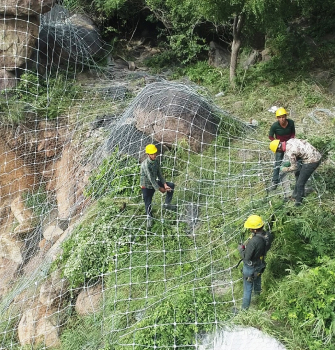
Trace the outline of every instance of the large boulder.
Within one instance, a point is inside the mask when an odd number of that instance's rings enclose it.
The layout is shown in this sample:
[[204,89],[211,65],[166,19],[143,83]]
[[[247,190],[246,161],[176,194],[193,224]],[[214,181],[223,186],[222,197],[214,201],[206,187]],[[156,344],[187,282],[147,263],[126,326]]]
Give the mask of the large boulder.
[[[70,225],[59,238],[48,251],[46,254],[46,260],[55,261],[60,254],[62,254],[62,242],[69,237],[76,226],[74,223],[72,224],[70,224]],[[78,225],[80,222],[80,220],[78,220]]]
[[32,306],[24,312],[18,326],[18,335],[21,346],[29,345],[34,346],[41,344],[45,345],[47,348],[52,347],[56,347],[60,345],[59,332],[59,320],[58,309],[53,309],[49,307],[45,306],[41,304],[36,305]]
[[0,3],[0,14],[5,14],[6,17],[11,16],[16,16],[14,17],[22,16],[26,17],[29,16],[29,21],[33,17],[38,17],[39,14],[44,13],[50,10],[56,1],[57,0],[5,0]]
[[252,66],[256,64],[260,59],[261,61],[261,53],[259,51],[255,50],[253,50],[250,54],[242,63],[242,65],[244,69],[248,69]]
[[51,275],[49,279],[44,282],[40,287],[40,291],[39,302],[44,305],[50,307],[52,306],[57,308],[61,308],[61,304],[68,295],[69,294],[68,285],[67,281],[63,278],[61,278],[59,271],[54,271]]
[[76,305],[75,303],[75,308],[76,312],[80,315],[85,315],[95,313],[99,310],[100,306],[103,296],[103,287],[100,283],[98,285],[85,288],[81,291],[77,298]]
[[127,123],[119,125],[112,129],[110,134],[108,138],[102,147],[97,151],[93,161],[96,167],[100,164],[102,160],[109,156],[110,156],[112,150],[113,150],[117,147],[121,153],[127,154],[141,161],[143,161],[146,156],[144,150],[146,145],[150,143],[155,143],[160,153],[164,153],[167,149],[164,145],[158,144],[151,135],[146,135],[142,132],[136,129],[135,125],[125,122]]
[[[35,43],[38,37],[39,29],[39,21],[37,17],[21,18],[12,18],[7,16],[5,17],[0,15],[0,53],[1,51],[0,60],[0,68],[6,68],[6,71],[10,71],[22,66],[32,54]],[[7,82],[10,77],[2,74]]]
[[199,153],[216,138],[218,130],[219,118],[212,107],[199,95],[191,89],[184,85],[172,83],[158,82],[146,86],[134,101],[121,120],[121,124],[130,123],[134,125],[137,129],[147,135],[151,136],[153,140],[169,147],[177,144],[182,141],[185,141],[189,148],[194,151]]
[[66,220],[76,215],[78,209],[84,203],[85,199],[83,196],[83,190],[88,181],[88,175],[85,167],[81,166],[79,161],[75,160],[80,158],[76,151],[68,144],[64,149],[61,157],[54,163],[54,174],[50,181],[56,187],[48,189],[56,191],[56,195],[59,219]]
[[62,157],[54,164],[55,166],[56,196],[59,216],[61,219],[65,219],[69,217],[75,202],[76,184],[76,180],[75,176],[76,170],[73,164],[73,160],[76,158],[74,152],[70,147],[66,147],[63,152]]
[[0,204],[8,199],[12,199],[18,196],[19,190],[21,193],[25,190],[32,190],[35,180],[35,175],[33,169],[26,165],[22,157],[18,156],[14,151],[10,150],[8,146],[2,141],[0,141],[0,155],[1,153],[0,162]]
[[43,236],[47,241],[54,242],[61,236],[64,231],[57,225],[50,225],[44,230],[43,235]]
[[21,195],[20,194],[12,201],[11,205],[11,209],[14,216],[19,223],[19,224],[14,230],[14,234],[26,234],[30,232],[34,229],[34,216],[33,211],[29,208],[26,207],[25,202]]
[[15,263],[20,264],[23,262],[22,249],[24,245],[24,243],[13,238],[12,237],[0,236],[0,259],[3,258],[10,260]]
[[[8,128],[5,130],[0,130],[4,137],[3,138],[7,146],[17,154],[17,158],[24,161],[27,164],[32,165],[36,172],[44,172],[49,163],[47,161],[52,160],[60,155],[64,147],[64,143],[68,141],[70,137],[70,134],[67,125],[61,120],[66,118],[59,117],[56,121],[45,120],[37,123],[33,123],[29,122],[25,124],[21,123],[16,128]],[[33,113],[26,115],[26,119],[37,118]]]
[[61,6],[56,5],[50,12],[42,16],[39,37],[35,54],[38,55],[39,69],[40,73],[43,73],[43,69],[53,66],[57,67],[62,66],[66,67],[70,64],[74,66],[84,67],[92,58],[101,52],[103,45],[100,33],[97,27],[89,17],[81,14],[70,15],[68,11]]
[[210,65],[219,68],[228,68],[230,65],[230,61],[231,55],[229,51],[218,44],[212,41],[211,41],[209,46],[209,50],[208,57],[209,55],[208,64]]
[[36,152],[41,160],[45,160],[45,158],[51,158],[58,155],[62,151],[64,143],[64,139],[68,136],[68,130],[65,128],[61,128],[56,122],[52,121],[41,121],[38,126],[39,132],[39,140]]

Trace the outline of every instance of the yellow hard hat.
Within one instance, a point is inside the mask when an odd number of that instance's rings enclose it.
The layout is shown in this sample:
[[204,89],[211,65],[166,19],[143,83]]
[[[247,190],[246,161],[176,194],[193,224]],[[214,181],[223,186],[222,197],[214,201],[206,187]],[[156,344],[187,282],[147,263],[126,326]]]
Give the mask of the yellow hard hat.
[[276,117],[282,116],[283,115],[287,115],[287,111],[282,107],[276,110]]
[[246,221],[244,224],[244,227],[250,229],[258,229],[264,226],[264,223],[261,217],[257,215],[251,215]]
[[145,152],[148,154],[154,154],[158,152],[158,151],[155,145],[153,144],[148,144],[145,149]]
[[280,142],[281,141],[276,139],[272,141],[271,142],[269,146],[270,150],[274,153],[276,153],[277,150]]

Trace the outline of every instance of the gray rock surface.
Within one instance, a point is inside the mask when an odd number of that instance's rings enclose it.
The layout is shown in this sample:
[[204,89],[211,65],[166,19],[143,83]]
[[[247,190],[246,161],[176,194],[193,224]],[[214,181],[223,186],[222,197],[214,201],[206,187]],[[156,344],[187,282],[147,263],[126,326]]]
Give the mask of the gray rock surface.
[[158,82],[147,85],[137,97],[124,115],[124,118],[130,119],[134,119],[134,124],[137,129],[147,135],[152,137],[156,142],[163,144],[169,147],[176,145],[183,140],[188,146],[192,150],[198,153],[202,152],[210,142],[216,138],[218,130],[219,120],[210,105],[199,95],[190,89],[183,85],[172,83],[163,82],[163,83]]
[[209,59],[208,61],[209,65],[219,68],[228,68],[230,65],[230,61],[231,55],[229,51],[213,41],[211,41],[209,47]]
[[102,49],[103,44],[101,39],[99,30],[88,16],[79,14],[70,15],[66,9],[61,6],[57,5],[48,13],[41,17],[41,24],[38,42],[38,46],[35,52],[35,56],[38,56],[39,65],[39,71],[43,74],[43,68],[47,68],[52,66],[59,67],[68,67],[69,64],[83,67],[88,64],[92,57],[98,54]]

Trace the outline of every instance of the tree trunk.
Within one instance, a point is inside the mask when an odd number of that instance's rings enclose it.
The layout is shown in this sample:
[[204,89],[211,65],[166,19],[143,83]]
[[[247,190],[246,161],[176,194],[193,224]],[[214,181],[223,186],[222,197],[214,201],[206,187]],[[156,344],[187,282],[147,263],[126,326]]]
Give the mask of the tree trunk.
[[238,55],[241,45],[241,33],[242,27],[244,23],[244,19],[245,19],[243,14],[239,14],[234,17],[233,30],[233,40],[231,48],[231,52],[230,73],[230,82],[232,87],[235,88],[236,71],[237,65]]

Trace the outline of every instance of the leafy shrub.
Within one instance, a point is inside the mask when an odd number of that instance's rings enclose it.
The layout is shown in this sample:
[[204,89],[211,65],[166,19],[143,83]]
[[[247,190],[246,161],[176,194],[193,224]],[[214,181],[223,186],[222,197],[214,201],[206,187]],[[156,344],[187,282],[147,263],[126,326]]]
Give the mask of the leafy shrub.
[[298,333],[303,332],[307,343],[310,350],[318,350],[322,348],[325,350],[332,350],[335,337],[335,299],[334,295],[335,275],[335,261],[326,257],[319,261],[320,266],[310,269],[305,268],[298,273],[292,272],[286,279],[276,286],[267,298],[269,305],[274,310],[272,315],[273,319],[280,320],[284,320]]
[[324,159],[327,158],[330,151],[335,150],[335,141],[333,137],[327,136],[313,136],[308,139],[308,140],[314,147],[318,149],[318,151],[322,154]]
[[114,266],[115,255],[128,251],[131,240],[131,236],[127,235],[124,229],[124,220],[129,221],[129,218],[116,217],[120,210],[118,206],[108,201],[108,204],[102,201],[97,203],[96,214],[94,220],[88,220],[77,227],[72,233],[70,238],[63,243],[63,253],[56,261],[54,266],[60,265],[62,275],[68,279],[72,287],[76,287],[81,285],[88,280],[94,280]]
[[[335,218],[331,209],[325,204],[318,206],[313,203],[306,202],[302,211],[292,210],[289,208],[279,208],[272,216],[272,231],[275,237],[272,247],[267,258],[267,273],[277,280],[286,275],[288,270],[300,270],[302,264],[309,266],[315,266],[318,257],[326,255],[334,256],[335,242],[334,233]],[[271,281],[265,281],[266,289]]]
[[186,1],[182,2],[174,0],[163,2],[159,0],[145,0],[147,6],[153,14],[148,16],[148,20],[161,22],[164,26],[159,37],[166,38],[172,51],[181,63],[191,62],[206,46],[203,39],[198,36],[195,30],[199,23],[198,21],[199,16],[194,2]]
[[[162,301],[141,321],[137,324],[137,328],[131,335],[131,342],[135,344],[134,348],[131,346],[132,349],[150,349],[154,347],[159,348],[170,349],[174,343],[178,349],[189,349],[195,342],[195,335],[204,332],[208,332],[212,330],[218,320],[224,320],[225,315],[220,308],[219,304],[214,305],[212,293],[206,288],[194,289],[194,285],[189,288],[185,286],[178,289],[174,294]],[[127,346],[123,345],[119,347],[115,349],[127,349]]]
[[181,31],[181,33],[169,36],[169,43],[172,50],[176,55],[182,63],[186,63],[194,61],[194,60],[200,52],[206,48],[205,40],[201,38],[193,33],[193,28],[188,28]]
[[[38,116],[45,117],[45,116],[50,119],[54,119],[66,111],[68,107],[72,104],[75,99],[81,98],[81,89],[71,81],[68,77],[66,78],[61,75],[57,75],[57,77],[44,80],[38,79],[36,82],[36,76],[33,74],[26,74],[22,76],[18,89],[22,89],[19,93],[20,99],[32,103],[33,108],[37,111]],[[32,96],[33,101],[30,100]]]
[[121,195],[127,197],[134,194],[134,188],[139,188],[139,178],[140,166],[136,160],[130,156],[119,153],[117,148],[108,158],[104,159],[102,163],[94,173],[89,178],[89,183],[85,189],[84,194],[88,197],[90,196],[96,199],[108,194],[113,195]]
[[281,66],[276,67],[285,71],[285,72],[294,70],[295,69],[309,68],[311,63],[313,60],[310,50],[302,34],[297,31],[289,31],[288,32],[286,28],[282,28],[282,30],[275,34],[267,41],[267,45],[271,50],[279,59],[277,63]]

